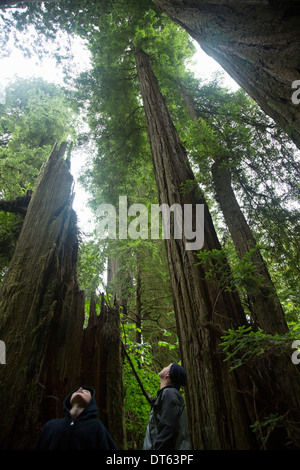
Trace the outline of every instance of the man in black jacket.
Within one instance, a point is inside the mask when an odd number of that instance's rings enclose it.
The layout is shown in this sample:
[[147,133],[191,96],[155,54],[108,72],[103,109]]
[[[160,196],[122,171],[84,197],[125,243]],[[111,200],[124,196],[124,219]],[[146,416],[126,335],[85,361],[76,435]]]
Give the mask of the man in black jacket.
[[35,448],[37,450],[117,450],[117,446],[101,421],[97,417],[98,410],[95,398],[95,390],[90,387],[81,387],[68,394],[63,403],[65,417],[48,421],[41,432]]
[[176,363],[173,363],[166,367],[158,374],[160,379],[161,384],[160,389],[152,405],[150,415],[143,447],[144,450],[190,450],[190,441],[188,433],[187,420],[184,400],[179,390],[181,386],[187,386],[187,377],[185,369]]

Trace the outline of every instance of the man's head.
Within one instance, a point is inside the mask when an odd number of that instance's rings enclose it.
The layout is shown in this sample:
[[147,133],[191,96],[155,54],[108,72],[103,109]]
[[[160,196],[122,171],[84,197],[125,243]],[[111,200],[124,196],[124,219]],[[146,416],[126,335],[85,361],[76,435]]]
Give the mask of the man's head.
[[80,407],[85,408],[86,406],[90,401],[92,397],[91,393],[88,389],[80,387],[74,392],[73,392],[70,398],[70,403],[71,407],[75,406],[76,405]]
[[176,386],[178,387],[187,385],[187,375],[185,370],[183,367],[176,363],[171,363],[166,367],[158,374],[160,378],[161,382],[161,388],[167,385],[172,383]]
[[186,386],[187,384],[187,374],[184,368],[178,364],[176,363],[172,363],[170,369],[170,376],[172,383],[173,383],[178,386]]

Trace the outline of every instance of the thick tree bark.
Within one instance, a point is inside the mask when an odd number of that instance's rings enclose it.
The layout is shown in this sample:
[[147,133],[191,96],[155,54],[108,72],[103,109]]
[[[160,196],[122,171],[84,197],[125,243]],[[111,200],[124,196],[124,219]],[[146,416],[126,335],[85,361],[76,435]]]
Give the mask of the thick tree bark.
[[123,374],[121,360],[122,346],[120,334],[120,317],[118,305],[110,306],[107,305],[102,294],[100,314],[97,314],[94,298],[92,295],[90,312],[88,325],[83,334],[82,367],[82,382],[95,388],[98,399],[99,410],[101,419],[113,437],[119,449],[126,449],[126,438],[125,415],[123,398],[124,394],[123,389],[123,382],[122,378]]
[[121,449],[126,447],[122,382],[121,348],[119,311],[117,307],[108,308],[102,301],[101,313],[98,318],[92,298],[88,327],[83,331],[85,298],[77,283],[77,236],[76,215],[72,208],[72,193],[73,179],[64,158],[65,144],[59,148],[55,148],[42,170],[35,190],[30,202],[13,258],[3,284],[0,300],[0,337],[6,346],[6,365],[0,367],[1,386],[0,403],[2,410],[0,425],[0,449],[19,450],[32,448],[39,431],[48,419],[62,416],[62,402],[67,393],[81,384],[90,385],[96,389],[100,414]]
[[[297,421],[299,406],[299,372],[289,359],[273,359],[269,362],[262,361],[254,367],[239,368],[234,372],[229,372],[219,345],[221,335],[229,328],[234,328],[247,323],[238,297],[233,293],[228,292],[217,283],[204,281],[205,269],[196,265],[197,261],[196,253],[192,250],[185,250],[185,239],[175,239],[171,237],[166,243],[179,339],[183,364],[187,368],[189,383],[186,394],[193,449],[254,449],[259,446],[257,436],[250,430],[250,425],[274,412],[282,412],[288,410],[289,416]],[[148,56],[138,49],[135,56],[147,123],[149,137],[160,203],[166,203],[169,207],[176,203],[182,206],[189,203],[194,205],[206,202],[198,194],[195,186],[188,192],[183,192],[182,187],[188,182],[194,182],[194,178],[187,156],[172,122],[158,84],[151,68]],[[204,248],[208,250],[221,249],[206,205],[205,205],[205,238]],[[295,430],[292,437],[295,444],[299,436]],[[226,261],[224,259],[224,271],[230,275]],[[274,386],[272,375],[274,371],[277,382]],[[284,390],[290,390],[286,397]],[[270,440],[267,445],[275,445]]]
[[[246,290],[250,304],[252,317],[254,325],[269,333],[273,334],[278,333],[283,334],[287,332],[288,328],[283,310],[270,276],[265,262],[258,247],[250,259],[256,267],[255,275],[258,281],[253,280],[250,286],[250,281],[244,286]],[[226,223],[228,227],[239,258],[242,258],[252,249],[256,247],[256,241],[238,203],[232,188],[231,173],[226,158],[217,157],[211,169],[216,197],[221,209]],[[195,121],[199,118],[188,93],[181,80],[179,83],[191,119]]]
[[120,277],[120,273],[122,266],[122,257],[120,258],[108,258],[107,265],[107,293],[117,300],[118,303],[124,314],[127,315],[127,306],[128,288],[132,281],[132,276],[130,272],[126,272],[122,271],[122,283]]
[[275,1],[261,0],[252,1],[246,0],[154,0],[155,4],[174,21],[183,27],[200,45],[205,52],[216,60],[280,127],[282,127],[300,149],[300,104],[294,104],[291,97],[295,91],[292,87],[293,82],[300,79],[300,6],[298,0],[279,0]]
[[66,147],[63,143],[59,149],[55,148],[41,171],[34,194],[31,199],[15,251],[1,290],[0,307],[0,339],[6,343],[7,358],[6,365],[0,368],[1,385],[0,404],[2,410],[0,426],[0,442],[3,449],[25,449],[31,447],[38,432],[38,421],[42,425],[62,398],[79,383],[80,356],[84,309],[84,297],[78,286],[76,276],[77,240],[76,216],[72,208],[72,191],[73,181],[63,156]]
[[[252,437],[249,432],[244,432],[245,422],[249,424],[249,418],[242,399],[238,399],[236,390],[240,389],[233,374],[229,374],[218,347],[219,337],[223,330],[241,325],[246,321],[238,298],[235,294],[222,291],[216,282],[204,282],[205,270],[196,265],[197,257],[194,251],[185,249],[185,239],[166,239],[166,246],[169,265],[178,331],[183,363],[187,370],[189,378],[189,386],[186,394],[192,433],[193,449],[244,449],[252,447]],[[160,203],[166,203],[169,207],[176,203],[181,204],[205,204],[204,200],[197,195],[196,185],[187,195],[182,192],[182,186],[188,182],[194,182],[194,177],[188,162],[187,156],[172,122],[146,54],[138,50],[135,55],[142,96],[147,120],[149,137]],[[205,205],[205,249],[220,248],[208,209]],[[224,270],[228,268],[224,260]]]
[[[284,313],[268,271],[266,264],[262,257],[258,247],[251,256],[251,260],[255,267],[255,271],[254,275],[258,280],[253,280],[250,286],[250,281],[245,286],[252,309],[254,324],[266,332],[273,334],[277,333],[282,334],[287,333],[288,329]],[[241,259],[252,249],[256,247],[256,241],[236,199],[231,183],[231,174],[230,170],[224,161],[216,161],[212,166],[212,175],[217,198],[233,240],[238,255]]]

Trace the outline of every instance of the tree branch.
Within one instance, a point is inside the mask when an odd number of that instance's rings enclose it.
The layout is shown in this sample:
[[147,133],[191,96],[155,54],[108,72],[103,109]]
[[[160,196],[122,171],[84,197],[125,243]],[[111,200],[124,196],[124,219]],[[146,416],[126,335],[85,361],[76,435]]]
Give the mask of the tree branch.
[[2,211],[15,213],[20,214],[25,217],[27,210],[28,206],[31,199],[32,191],[28,190],[26,194],[27,195],[21,196],[13,200],[8,201],[4,200],[0,200],[0,210]]
[[124,352],[134,374],[142,391],[143,394],[149,403],[149,404],[153,403],[151,399],[144,388],[144,387],[139,377],[131,360],[129,355],[126,350],[124,343],[122,341],[122,348]]

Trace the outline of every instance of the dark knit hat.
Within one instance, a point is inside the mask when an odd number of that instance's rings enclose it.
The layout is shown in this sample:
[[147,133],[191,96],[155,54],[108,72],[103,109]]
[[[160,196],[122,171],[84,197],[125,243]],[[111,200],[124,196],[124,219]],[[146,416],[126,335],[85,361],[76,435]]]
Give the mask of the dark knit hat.
[[180,386],[186,386],[187,384],[187,375],[185,370],[183,367],[176,363],[173,363],[170,369],[170,376],[171,380],[175,385]]

